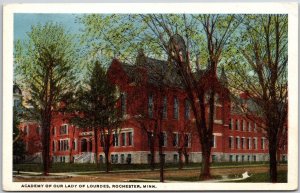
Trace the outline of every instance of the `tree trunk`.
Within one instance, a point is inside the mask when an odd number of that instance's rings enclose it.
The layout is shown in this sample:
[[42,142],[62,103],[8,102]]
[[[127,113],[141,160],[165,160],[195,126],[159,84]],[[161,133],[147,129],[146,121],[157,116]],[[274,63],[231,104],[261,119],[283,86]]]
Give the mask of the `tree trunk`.
[[202,180],[206,180],[211,179],[210,168],[210,148],[207,148],[207,146],[203,146],[202,144],[201,148],[202,146],[202,161],[201,170],[200,179]]
[[[275,183],[277,182],[277,166],[276,151],[277,153],[276,149],[277,145],[276,144],[276,137],[274,137],[272,141],[269,142],[269,151],[270,159],[269,166],[270,172],[269,170],[270,176],[270,182]],[[271,137],[270,139],[272,139]]]
[[179,160],[179,166],[178,166],[180,170],[183,168],[182,154],[182,150],[180,149],[178,150]]
[[154,171],[155,167],[155,158],[154,143],[153,138],[152,136],[150,147],[150,154],[151,156],[150,161],[150,165],[151,171]]
[[46,112],[44,114],[43,121],[42,119],[43,137],[43,145],[42,143],[43,149],[42,153],[43,165],[43,173],[46,177],[47,176],[49,175],[50,161],[50,131],[51,115],[51,111],[49,110],[47,111],[46,109]]
[[106,171],[105,169],[106,173],[108,173],[110,169],[109,156],[109,152],[105,150],[105,157],[106,167]]
[[162,148],[160,145],[159,149],[160,159],[160,182],[164,182],[164,156],[162,152]]
[[99,170],[100,166],[98,158],[98,151],[99,153],[98,146],[98,129],[96,128],[94,128],[94,133],[95,147],[95,153],[94,157],[96,165]]

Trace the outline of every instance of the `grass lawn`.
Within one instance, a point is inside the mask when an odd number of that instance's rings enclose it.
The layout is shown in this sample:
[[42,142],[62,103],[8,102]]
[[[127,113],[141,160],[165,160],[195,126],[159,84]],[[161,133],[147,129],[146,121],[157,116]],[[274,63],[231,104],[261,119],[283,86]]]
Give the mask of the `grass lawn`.
[[[244,180],[238,181],[235,182],[254,182],[256,183],[261,182],[259,183],[269,182],[269,173],[255,173],[257,174],[253,174],[248,178]],[[278,171],[278,183],[287,183],[287,171]]]
[[[54,173],[59,172],[77,172],[98,171],[105,171],[105,165],[101,164],[99,170],[96,166],[96,164],[88,164],[90,163],[83,164],[57,163],[53,163],[50,169],[50,172]],[[115,164],[111,165],[111,171],[126,170],[149,170],[150,166],[147,164],[129,164],[131,165],[123,164]],[[212,162],[211,167],[235,167],[247,165],[248,166],[263,165],[267,165],[267,163],[263,162],[251,162],[253,163],[243,162],[245,163],[240,162],[236,163],[237,162],[220,162],[218,163],[213,163]],[[13,169],[14,171],[21,170],[19,171],[36,172],[41,172],[42,170],[42,164],[13,164]],[[190,163],[186,165],[184,165],[184,168],[199,168],[201,167],[201,163]],[[166,163],[165,168],[178,168],[178,164],[167,164]],[[157,163],[155,169],[157,169],[160,167]]]

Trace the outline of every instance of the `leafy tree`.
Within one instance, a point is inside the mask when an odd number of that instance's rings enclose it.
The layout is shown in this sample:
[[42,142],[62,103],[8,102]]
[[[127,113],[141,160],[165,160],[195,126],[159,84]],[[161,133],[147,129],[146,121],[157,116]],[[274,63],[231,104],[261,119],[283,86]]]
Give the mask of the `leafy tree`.
[[63,26],[52,23],[48,23],[44,25],[39,24],[35,26],[32,26],[31,30],[28,34],[29,39],[23,42],[19,41],[16,42],[15,53],[15,60],[17,76],[23,84],[24,90],[29,93],[30,97],[27,102],[33,106],[31,110],[31,117],[33,117],[40,123],[42,130],[42,146],[43,168],[43,174],[48,176],[50,163],[50,129],[52,120],[53,112],[59,110],[63,103],[67,105],[76,86],[75,79],[77,59],[75,50],[76,46],[72,36],[68,35]]
[[244,112],[249,115],[255,115],[259,112],[263,119],[262,128],[266,131],[269,142],[270,168],[270,182],[277,182],[277,169],[276,152],[279,147],[286,136],[286,130],[288,99],[287,77],[288,51],[287,45],[288,45],[288,15],[248,15],[244,23],[241,32],[240,42],[237,49],[240,50],[236,57],[231,58],[229,69],[231,72],[231,84],[234,89],[241,92],[245,92],[254,105],[250,106],[243,105]]
[[16,158],[17,163],[18,161],[23,159],[25,155],[26,151],[25,150],[25,146],[24,142],[22,138],[23,137],[23,133],[19,128],[21,116],[21,113],[18,109],[18,107],[14,106],[13,111],[13,156],[17,157]]
[[106,160],[106,171],[109,172],[109,151],[113,141],[111,140],[112,134],[117,133],[119,124],[121,123],[120,112],[116,107],[116,104],[118,99],[116,87],[110,83],[108,79],[107,74],[103,66],[97,61],[94,65],[90,78],[89,83],[85,85],[87,87],[82,89],[77,93],[75,107],[74,105],[74,110],[76,110],[75,116],[70,120],[81,128],[88,128],[94,130],[95,157],[95,161],[98,166],[99,164],[98,158],[99,150],[99,143],[99,133],[101,137],[101,145],[104,151]]
[[[112,50],[123,58],[130,61],[133,53],[127,50],[132,49],[137,50],[137,46],[145,49],[149,55],[157,56],[162,59],[169,59],[170,63],[176,67],[182,79],[183,84],[191,102],[191,107],[196,120],[196,125],[202,149],[203,162],[201,172],[201,178],[206,179],[211,177],[209,169],[210,165],[209,161],[212,143],[213,119],[214,109],[214,101],[216,90],[215,85],[208,82],[206,84],[198,84],[198,77],[201,76],[201,70],[207,65],[209,76],[216,77],[217,67],[222,59],[221,54],[226,50],[231,36],[234,32],[241,22],[242,17],[231,15],[196,15],[174,14],[149,14],[145,15],[122,15],[122,20],[116,19],[116,15],[86,15],[81,20],[85,27],[86,32],[83,38],[92,41],[96,40],[104,42],[105,47]],[[206,119],[204,97],[205,93],[209,93],[209,118],[207,123]],[[114,28],[106,34],[104,39],[99,33],[99,29],[104,29],[108,26],[113,26]],[[92,50],[100,50],[96,47],[90,46]],[[100,53],[105,56],[105,51]],[[115,22],[111,23],[109,18]],[[138,33],[133,35],[133,32]],[[116,42],[119,47],[116,47]]]

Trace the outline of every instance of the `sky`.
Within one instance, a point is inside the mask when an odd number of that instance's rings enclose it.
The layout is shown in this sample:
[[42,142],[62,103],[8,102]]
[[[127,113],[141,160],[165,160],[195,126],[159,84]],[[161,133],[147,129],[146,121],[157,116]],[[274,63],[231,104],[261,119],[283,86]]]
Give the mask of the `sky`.
[[30,32],[32,24],[33,25],[35,25],[39,23],[44,24],[47,22],[56,22],[65,26],[66,30],[70,32],[71,33],[78,33],[81,26],[81,24],[77,23],[76,22],[76,17],[82,15],[80,14],[50,14],[42,14],[22,13],[16,13],[18,14],[14,14],[14,40],[18,40],[18,39],[22,40],[26,40],[28,38],[27,33]]

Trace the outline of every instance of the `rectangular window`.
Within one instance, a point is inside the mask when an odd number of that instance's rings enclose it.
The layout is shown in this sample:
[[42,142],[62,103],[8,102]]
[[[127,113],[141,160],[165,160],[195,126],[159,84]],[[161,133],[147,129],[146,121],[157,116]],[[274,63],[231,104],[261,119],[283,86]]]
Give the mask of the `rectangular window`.
[[242,160],[240,161],[244,162],[245,160],[244,161],[245,157],[246,156],[242,155]]
[[235,137],[231,136],[229,138],[229,148],[234,149],[234,138]]
[[104,147],[105,139],[104,135],[101,135],[100,138],[100,146],[103,147]]
[[247,161],[250,162],[251,160],[251,158],[249,154],[247,157]]
[[244,119],[242,125],[243,131],[246,131],[246,121]]
[[124,164],[125,162],[125,155],[123,154],[121,154],[121,164]]
[[256,155],[253,155],[253,161],[256,162]]
[[103,155],[100,155],[99,160],[100,160],[100,164],[103,164],[104,163],[104,159]]
[[55,145],[55,141],[53,141],[52,144],[52,150],[54,153],[56,149]]
[[161,138],[162,142],[162,146],[165,147],[167,146],[167,134],[164,132],[162,132],[161,134],[162,140]]
[[250,133],[252,129],[251,126],[251,122],[249,120],[248,125],[248,130]]
[[148,140],[148,145],[150,148],[152,143],[153,137],[154,137],[153,132],[147,132]]
[[148,114],[149,118],[153,118],[153,112],[154,108],[153,99],[153,94],[150,94],[148,98]]
[[251,138],[248,138],[247,141],[247,149],[251,149]]
[[121,97],[120,95],[121,99],[121,112],[123,116],[126,115],[126,93],[121,93]]
[[187,119],[187,121],[190,117],[190,104],[188,100],[185,100],[185,119]]
[[60,140],[59,150],[61,151],[65,151],[69,150],[69,140],[67,139],[65,140]]
[[239,160],[239,156],[237,154],[236,156],[236,162],[240,161]]
[[167,117],[167,96],[164,96],[163,103],[163,118],[166,119]]
[[240,138],[238,137],[236,137],[236,148],[239,149],[240,149]]
[[262,137],[261,140],[261,149],[263,149],[264,151],[265,147],[265,138]]
[[242,149],[246,149],[246,140],[244,136],[242,139]]
[[212,155],[212,162],[216,162],[217,160],[217,156],[216,155]]
[[130,132],[128,134],[128,145],[131,146],[133,145],[133,134],[134,133]]
[[119,146],[118,134],[113,134],[113,146]]
[[254,123],[254,132],[258,131],[257,130],[257,125],[258,124]]
[[179,106],[178,99],[175,95],[174,100],[174,119],[178,119],[179,115]]
[[68,125],[67,124],[63,124],[62,126],[61,124],[60,131],[60,135],[63,135],[68,134]]
[[122,145],[122,146],[126,146],[126,133],[121,133]]
[[190,147],[190,135],[188,134],[184,134],[184,147]]
[[216,138],[218,136],[214,135],[213,134],[212,141],[213,148],[216,148],[217,147],[217,143]]
[[229,161],[232,162],[233,162],[233,155],[230,155],[229,157]]
[[230,119],[229,122],[229,129],[232,130],[233,124],[233,119]]
[[127,164],[131,164],[132,158],[131,159],[131,154],[128,154],[127,157],[126,162]]
[[257,149],[257,138],[254,138],[253,141],[254,149],[258,150]]
[[237,119],[235,122],[235,126],[236,130],[239,130],[239,121]]
[[53,127],[52,131],[52,135],[55,136],[56,136],[56,127]]
[[173,133],[173,145],[174,147],[178,146],[179,137],[178,133]]

